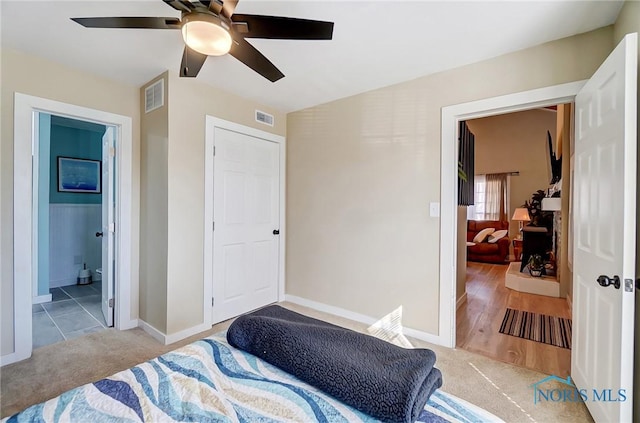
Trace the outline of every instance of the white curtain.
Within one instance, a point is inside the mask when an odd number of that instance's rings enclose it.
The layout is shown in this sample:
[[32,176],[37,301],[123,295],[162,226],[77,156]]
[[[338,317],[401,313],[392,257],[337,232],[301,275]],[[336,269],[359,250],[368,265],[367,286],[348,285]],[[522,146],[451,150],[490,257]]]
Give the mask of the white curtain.
[[486,174],[486,181],[485,208],[485,216],[484,220],[508,221],[507,210],[507,175],[502,173],[500,174]]
[[468,207],[468,220],[487,220],[508,221],[507,211],[508,207],[507,182],[507,174],[488,174],[486,175],[476,175],[475,184],[475,205]]

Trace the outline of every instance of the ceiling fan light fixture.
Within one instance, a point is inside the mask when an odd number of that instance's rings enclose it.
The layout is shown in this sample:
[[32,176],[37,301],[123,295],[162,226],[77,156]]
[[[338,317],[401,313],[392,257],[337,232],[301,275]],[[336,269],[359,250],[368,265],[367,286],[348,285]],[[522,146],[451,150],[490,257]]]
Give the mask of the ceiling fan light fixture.
[[225,22],[213,15],[202,13],[190,13],[184,15],[182,19],[182,33],[184,41],[188,47],[200,53],[210,56],[219,56],[229,53],[232,43],[232,39],[227,26]]

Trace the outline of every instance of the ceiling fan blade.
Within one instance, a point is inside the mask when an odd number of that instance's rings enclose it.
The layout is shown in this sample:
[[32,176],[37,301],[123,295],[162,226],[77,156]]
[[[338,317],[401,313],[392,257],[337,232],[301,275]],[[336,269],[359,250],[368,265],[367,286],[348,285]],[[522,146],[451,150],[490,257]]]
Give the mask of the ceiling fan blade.
[[330,40],[332,37],[334,22],[329,22],[303,19],[283,17],[239,14],[235,14],[232,18],[234,26],[243,37],[250,38],[281,39],[316,40]]
[[90,28],[126,28],[149,29],[180,29],[181,25],[181,19],[169,17],[92,17],[90,18],[70,18],[74,21],[83,26]]
[[200,53],[186,46],[183,52],[182,59],[180,69],[180,77],[196,77],[201,69],[208,56]]
[[223,9],[222,2],[221,0],[210,0],[208,9],[212,12],[217,15],[219,16]]
[[186,0],[163,0],[166,4],[179,11],[184,12],[190,12],[195,9],[195,7],[190,1]]
[[227,18],[231,18],[234,13],[236,7],[238,2],[238,0],[223,0],[223,6],[222,4],[223,13]]
[[272,82],[274,82],[284,77],[284,74],[273,65],[267,58],[244,39],[240,38],[239,40],[233,42],[229,53],[234,57],[264,77]]

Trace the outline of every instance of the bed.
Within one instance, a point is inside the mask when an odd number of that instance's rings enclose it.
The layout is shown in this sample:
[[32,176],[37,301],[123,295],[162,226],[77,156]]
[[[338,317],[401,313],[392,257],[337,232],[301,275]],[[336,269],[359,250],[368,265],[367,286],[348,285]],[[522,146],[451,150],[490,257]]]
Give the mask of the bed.
[[[17,414],[6,418],[2,422],[29,422],[33,421],[154,422],[177,421],[220,422],[366,422],[379,421],[339,401],[308,384],[251,354],[231,346],[227,341],[226,333],[218,333],[101,380],[81,386],[43,403],[32,406]],[[422,422],[502,422],[496,416],[438,389],[431,396],[416,420]]]

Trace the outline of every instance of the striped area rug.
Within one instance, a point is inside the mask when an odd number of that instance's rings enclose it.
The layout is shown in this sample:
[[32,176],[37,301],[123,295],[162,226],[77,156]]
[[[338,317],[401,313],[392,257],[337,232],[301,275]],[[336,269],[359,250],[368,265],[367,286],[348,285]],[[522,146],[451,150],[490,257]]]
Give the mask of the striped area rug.
[[571,350],[572,320],[568,319],[523,311],[507,308],[506,312],[499,331],[501,333],[517,337],[547,344]]

